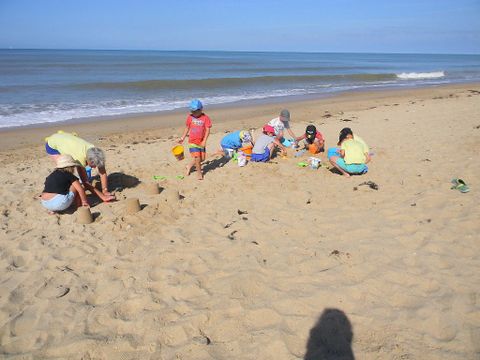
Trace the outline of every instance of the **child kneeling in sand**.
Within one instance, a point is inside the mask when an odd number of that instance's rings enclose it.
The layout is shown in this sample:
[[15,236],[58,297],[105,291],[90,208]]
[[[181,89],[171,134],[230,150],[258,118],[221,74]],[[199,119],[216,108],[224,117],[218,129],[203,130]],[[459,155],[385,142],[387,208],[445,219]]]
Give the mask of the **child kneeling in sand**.
[[263,128],[263,133],[255,142],[252,152],[251,161],[256,162],[265,162],[269,161],[272,156],[273,151],[274,147],[278,148],[282,153],[286,154],[286,149],[275,136],[275,129],[269,125],[265,125]]
[[323,135],[318,131],[314,125],[307,125],[305,132],[306,133],[294,139],[298,142],[304,140],[304,146],[307,151],[308,149],[311,154],[316,154],[324,151],[325,143]]
[[222,153],[228,157],[232,157],[233,152],[238,150],[244,147],[249,145],[253,145],[253,141],[252,136],[250,132],[246,130],[241,130],[230,133],[223,137],[220,144],[222,148],[218,153]]
[[45,179],[45,186],[41,196],[41,204],[51,213],[65,210],[70,207],[75,200],[77,206],[84,206],[89,207],[85,191],[77,178],[73,173],[76,167],[80,164],[74,160],[71,155],[58,155],[56,169]]
[[185,138],[189,133],[189,151],[193,160],[186,168],[186,177],[190,174],[192,167],[195,166],[197,171],[197,176],[199,180],[203,180],[203,175],[201,167],[201,162],[205,160],[207,139],[210,133],[210,129],[212,125],[210,119],[203,111],[203,105],[199,100],[195,99],[190,102],[190,110],[191,114],[187,117],[185,129],[181,137],[178,141],[178,143],[182,144]]
[[366,165],[371,159],[368,146],[361,138],[353,134],[352,130],[349,128],[345,128],[340,131],[338,146],[341,148],[330,148],[328,151],[328,157],[332,165],[345,176],[348,177],[352,174],[358,175],[366,173],[368,170],[368,166]]

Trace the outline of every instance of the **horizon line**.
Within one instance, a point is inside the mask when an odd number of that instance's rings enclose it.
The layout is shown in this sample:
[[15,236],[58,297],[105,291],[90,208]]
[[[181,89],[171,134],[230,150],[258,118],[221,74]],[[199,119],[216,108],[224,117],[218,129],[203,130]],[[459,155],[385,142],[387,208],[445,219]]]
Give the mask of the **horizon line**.
[[128,51],[151,52],[221,52],[244,53],[289,53],[312,54],[380,54],[403,55],[480,55],[480,53],[460,53],[428,52],[423,53],[421,52],[378,52],[346,51],[299,51],[271,50],[197,50],[175,49],[176,50],[156,49],[112,49],[90,48],[28,48],[0,47],[0,50],[28,50],[26,51],[37,50],[62,51]]

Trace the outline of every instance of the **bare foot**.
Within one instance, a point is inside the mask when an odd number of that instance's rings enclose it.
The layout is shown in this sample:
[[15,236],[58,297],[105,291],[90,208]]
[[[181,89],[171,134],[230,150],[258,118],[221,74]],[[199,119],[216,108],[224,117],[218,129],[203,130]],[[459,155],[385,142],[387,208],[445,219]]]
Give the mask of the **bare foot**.
[[351,177],[351,175],[347,173],[343,173],[343,176],[346,177]]
[[191,171],[192,166],[188,165],[187,164],[186,169],[185,176],[189,176]]
[[197,179],[199,180],[203,180],[203,175],[201,174],[199,175],[197,175]]

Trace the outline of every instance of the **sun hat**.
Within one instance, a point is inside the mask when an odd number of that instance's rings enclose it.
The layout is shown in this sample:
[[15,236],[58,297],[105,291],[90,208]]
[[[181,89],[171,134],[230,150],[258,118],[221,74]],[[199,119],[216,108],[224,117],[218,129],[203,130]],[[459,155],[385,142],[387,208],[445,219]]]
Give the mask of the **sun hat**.
[[315,138],[316,134],[316,127],[313,125],[307,125],[305,133],[306,133],[306,137],[311,140]]
[[283,109],[280,113],[280,120],[287,122],[290,121],[290,114],[289,110],[285,109]]
[[275,133],[275,131],[274,127],[271,127],[273,126],[267,124],[267,126],[266,124],[263,128],[263,132],[268,133]]
[[81,165],[76,160],[75,161],[71,155],[60,155],[57,159],[56,164],[56,168],[59,169],[65,168],[67,167],[77,166]]
[[200,100],[196,99],[195,99],[191,101],[189,107],[190,111],[195,111],[199,110],[203,108],[203,105]]
[[252,137],[250,132],[246,130],[242,130],[241,132],[240,130],[240,138],[244,144],[245,143],[252,142]]

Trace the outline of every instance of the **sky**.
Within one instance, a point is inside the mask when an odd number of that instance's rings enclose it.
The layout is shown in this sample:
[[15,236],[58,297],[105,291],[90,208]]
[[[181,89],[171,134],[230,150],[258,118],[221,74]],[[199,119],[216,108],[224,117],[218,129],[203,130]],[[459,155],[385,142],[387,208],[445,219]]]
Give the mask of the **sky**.
[[406,0],[402,1],[340,0],[276,0],[205,0],[199,1],[173,0],[0,0],[0,48],[93,49],[178,50],[283,51],[318,52],[434,53],[449,53],[480,54],[480,0]]

